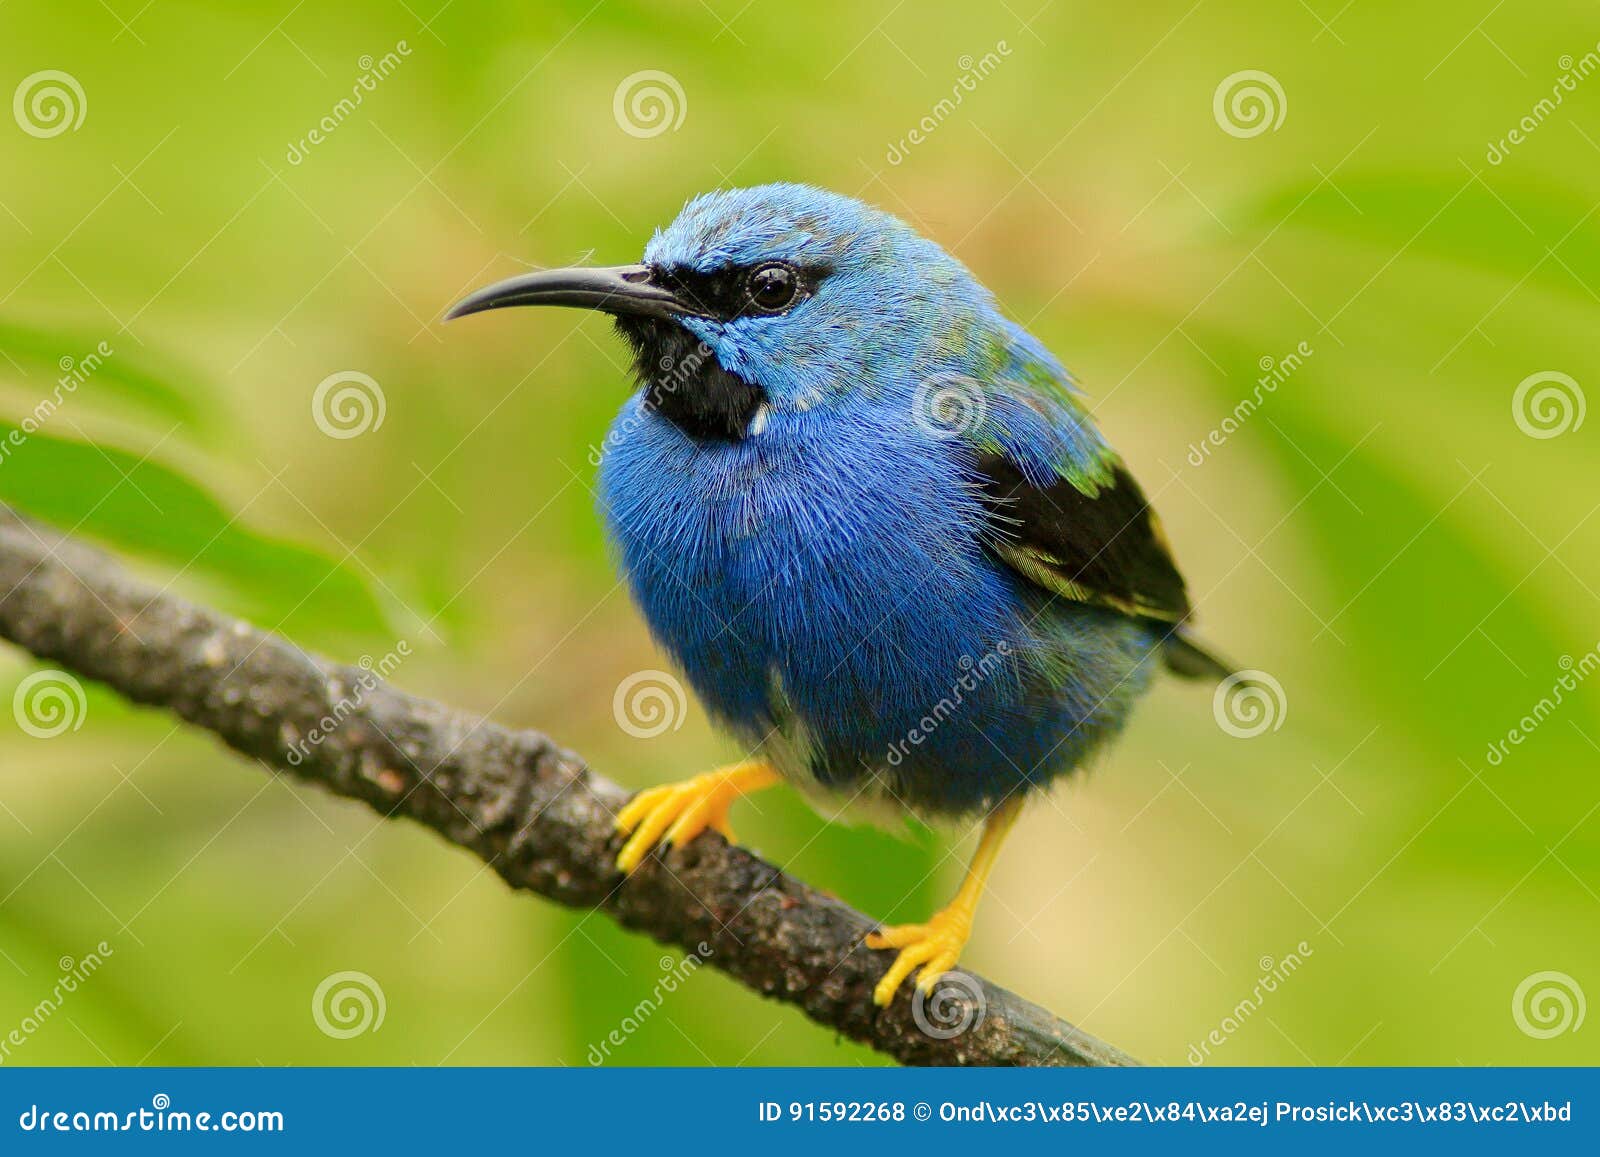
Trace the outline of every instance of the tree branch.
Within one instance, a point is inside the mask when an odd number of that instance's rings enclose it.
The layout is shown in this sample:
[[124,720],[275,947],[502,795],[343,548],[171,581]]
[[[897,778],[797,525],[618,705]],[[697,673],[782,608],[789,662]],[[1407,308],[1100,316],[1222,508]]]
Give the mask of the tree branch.
[[36,655],[106,684],[135,702],[165,709],[214,734],[239,752],[370,806],[387,817],[411,817],[484,860],[509,883],[568,906],[602,909],[624,926],[703,955],[707,962],[757,992],[797,1006],[815,1021],[910,1064],[1126,1065],[1132,1058],[997,986],[973,977],[955,1000],[914,1008],[908,984],[889,1009],[877,1009],[870,997],[891,956],[861,946],[875,922],[711,833],[646,863],[626,880],[615,869],[612,817],[628,795],[538,732],[518,731],[394,690],[364,668],[335,665],[237,620],[150,589],[103,553],[0,508],[0,634]]

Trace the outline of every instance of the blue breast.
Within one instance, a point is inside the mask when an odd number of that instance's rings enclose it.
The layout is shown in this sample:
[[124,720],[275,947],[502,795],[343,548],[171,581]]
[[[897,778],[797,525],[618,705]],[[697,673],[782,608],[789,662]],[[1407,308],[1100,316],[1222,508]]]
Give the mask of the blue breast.
[[1069,603],[1050,604],[983,547],[989,516],[957,444],[920,427],[901,406],[858,401],[849,408],[772,411],[760,433],[738,442],[697,442],[633,397],[610,431],[600,470],[600,507],[635,598],[656,638],[676,659],[710,712],[753,747],[777,732],[805,735],[809,776],[838,789],[871,775],[912,808],[936,814],[965,813],[1074,766],[1119,725],[1148,676],[1151,629],[1113,613]]

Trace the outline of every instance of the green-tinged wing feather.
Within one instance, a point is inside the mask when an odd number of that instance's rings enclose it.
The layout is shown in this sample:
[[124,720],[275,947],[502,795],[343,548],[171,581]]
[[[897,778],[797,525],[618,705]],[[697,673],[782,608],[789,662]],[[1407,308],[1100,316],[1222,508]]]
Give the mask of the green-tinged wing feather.
[[985,455],[978,462],[993,511],[996,553],[1025,578],[1056,596],[1112,608],[1132,616],[1179,623],[1191,613],[1187,595],[1158,520],[1134,479],[1119,462],[1113,465],[1110,483],[1089,494],[1064,477],[1043,488],[1030,484],[1017,467],[1002,455]]

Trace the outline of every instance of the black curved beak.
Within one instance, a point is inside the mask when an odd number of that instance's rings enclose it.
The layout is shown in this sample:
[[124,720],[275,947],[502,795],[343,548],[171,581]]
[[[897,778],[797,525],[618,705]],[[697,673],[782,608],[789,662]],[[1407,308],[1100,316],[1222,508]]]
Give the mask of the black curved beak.
[[647,264],[612,267],[589,267],[546,270],[514,277],[478,290],[453,306],[445,316],[445,321],[489,310],[517,306],[565,306],[592,309],[618,316],[630,315],[666,319],[683,316],[707,316],[653,280],[653,271]]

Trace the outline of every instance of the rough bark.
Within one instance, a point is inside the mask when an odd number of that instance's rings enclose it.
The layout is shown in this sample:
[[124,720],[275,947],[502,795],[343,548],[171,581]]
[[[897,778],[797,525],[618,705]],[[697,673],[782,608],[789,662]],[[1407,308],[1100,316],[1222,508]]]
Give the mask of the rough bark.
[[250,757],[368,805],[388,818],[409,817],[484,860],[513,886],[573,907],[600,909],[628,928],[691,951],[706,944],[705,961],[759,993],[798,1007],[817,1022],[908,1064],[1125,1065],[1133,1060],[1045,1010],[979,978],[967,976],[924,1005],[905,986],[889,1009],[876,1008],[870,993],[892,957],[861,944],[874,922],[712,833],[649,861],[626,880],[612,866],[618,847],[611,819],[628,794],[538,732],[511,730],[477,716],[397,691],[364,668],[334,664],[223,614],[152,590],[103,553],[0,507],[0,634],[42,659],[105,684],[135,702],[174,713]]

